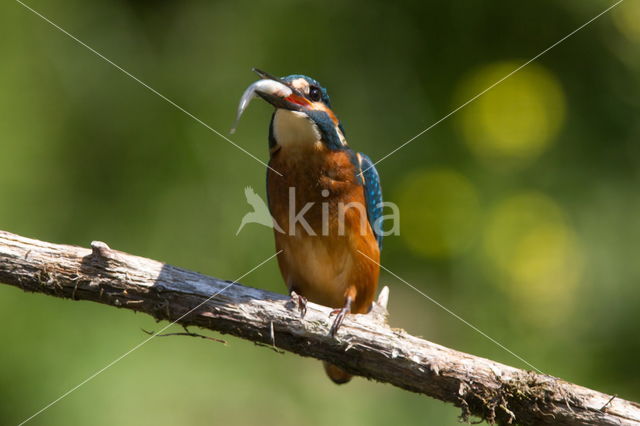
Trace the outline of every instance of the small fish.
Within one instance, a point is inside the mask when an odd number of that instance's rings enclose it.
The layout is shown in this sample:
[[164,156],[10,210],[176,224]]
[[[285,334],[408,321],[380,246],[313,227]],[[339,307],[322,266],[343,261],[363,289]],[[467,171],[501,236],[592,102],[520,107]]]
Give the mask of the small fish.
[[293,93],[291,88],[277,81],[270,79],[262,79],[250,85],[245,91],[241,97],[237,112],[237,115],[233,125],[230,131],[231,134],[235,133],[239,121],[242,115],[248,106],[251,100],[257,96],[256,92],[260,91],[266,93],[274,94],[283,98],[287,98]]

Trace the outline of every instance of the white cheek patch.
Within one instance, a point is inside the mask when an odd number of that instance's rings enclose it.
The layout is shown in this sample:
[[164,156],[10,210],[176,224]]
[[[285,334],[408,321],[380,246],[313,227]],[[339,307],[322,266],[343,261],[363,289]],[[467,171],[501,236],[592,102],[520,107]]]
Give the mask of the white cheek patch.
[[347,142],[342,132],[338,126],[335,126],[335,130],[337,134],[342,145],[345,146],[347,145]]
[[279,145],[284,147],[291,146],[311,146],[321,139],[321,136],[318,127],[304,113],[297,111],[291,111],[282,109],[278,109],[275,114],[273,124],[273,130],[276,141]]

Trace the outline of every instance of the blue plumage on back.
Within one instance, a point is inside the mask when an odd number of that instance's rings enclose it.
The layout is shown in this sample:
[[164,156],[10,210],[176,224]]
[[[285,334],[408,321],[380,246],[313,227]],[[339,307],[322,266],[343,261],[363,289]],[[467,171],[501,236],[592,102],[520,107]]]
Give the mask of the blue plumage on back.
[[367,214],[370,225],[375,235],[380,249],[382,249],[382,242],[383,238],[382,227],[382,194],[379,176],[377,171],[373,163],[367,155],[358,152],[359,165],[361,174],[364,180],[364,188]]

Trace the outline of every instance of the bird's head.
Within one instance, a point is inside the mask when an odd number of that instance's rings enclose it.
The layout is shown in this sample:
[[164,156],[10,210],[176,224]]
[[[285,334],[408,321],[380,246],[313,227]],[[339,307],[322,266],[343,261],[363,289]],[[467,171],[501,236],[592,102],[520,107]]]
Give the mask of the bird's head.
[[347,145],[344,135],[344,131],[338,119],[331,109],[329,96],[325,88],[321,86],[319,82],[308,76],[296,74],[278,78],[260,70],[253,69],[262,79],[252,84],[247,90],[241,101],[239,109],[239,115],[243,112],[251,98],[256,94],[276,108],[270,128],[270,137],[271,145],[277,145],[281,146],[314,144],[320,142],[331,149],[341,149]]

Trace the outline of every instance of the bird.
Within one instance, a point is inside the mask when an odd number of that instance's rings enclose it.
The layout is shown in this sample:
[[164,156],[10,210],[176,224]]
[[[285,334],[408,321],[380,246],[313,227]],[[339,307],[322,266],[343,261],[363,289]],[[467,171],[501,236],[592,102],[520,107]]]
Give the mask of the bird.
[[[260,70],[253,69],[263,79],[249,87],[245,93],[247,100],[256,95],[275,107],[270,123],[268,137],[270,158],[267,170],[267,196],[270,213],[283,232],[274,231],[279,269],[289,291],[304,316],[307,301],[334,308],[330,315],[336,315],[329,333],[335,337],[346,315],[367,313],[371,308],[378,286],[380,254],[382,247],[382,194],[379,175],[373,163],[369,157],[350,148],[346,140],[344,128],[332,110],[328,92],[318,81],[305,75],[295,74],[279,78]],[[351,380],[352,374],[336,366],[324,361],[325,372],[334,383],[343,384]]]
[[270,227],[274,227],[274,229],[279,230],[280,229],[277,223],[274,223],[267,205],[261,197],[254,191],[252,187],[248,186],[245,189],[245,195],[247,203],[252,206],[254,211],[245,214],[242,219],[239,227],[236,233],[236,237],[247,223],[255,223]]

